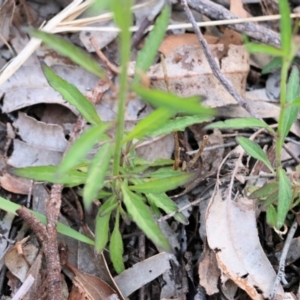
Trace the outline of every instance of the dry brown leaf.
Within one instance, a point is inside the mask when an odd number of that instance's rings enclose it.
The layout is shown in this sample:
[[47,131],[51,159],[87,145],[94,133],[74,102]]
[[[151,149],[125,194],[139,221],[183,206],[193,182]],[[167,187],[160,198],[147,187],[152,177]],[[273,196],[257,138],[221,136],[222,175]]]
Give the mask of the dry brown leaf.
[[[170,85],[171,92],[184,97],[199,95],[205,96],[204,104],[211,107],[219,107],[229,105],[237,102],[234,99],[225,89],[213,74],[201,46],[184,45],[175,49],[166,57],[165,62]],[[249,69],[248,58],[248,54],[243,46],[230,45],[227,55],[224,56],[224,45],[219,44],[215,45],[209,45],[211,52],[219,64],[222,72],[233,84],[237,92],[243,96],[245,89],[246,79]],[[153,88],[161,90],[167,90],[166,84],[164,78],[164,73],[161,64],[156,64],[149,69],[148,75],[151,80],[151,84]]]
[[[255,206],[253,201],[245,198],[241,198],[236,202],[228,199],[223,200],[219,190],[208,208],[206,215],[207,237],[209,247],[215,252],[219,267],[224,275],[231,279],[253,299],[261,300],[264,298],[269,298],[272,293],[276,274],[265,254],[260,244],[257,232],[255,213]],[[283,297],[284,293],[281,285],[278,289],[277,293]],[[258,290],[262,291],[259,294]]]
[[[99,278],[95,276],[88,274],[82,272],[73,266],[71,264],[67,263],[68,268],[71,269],[75,276],[73,280],[73,285],[72,290],[69,297],[69,300],[89,299],[90,300],[106,300],[113,296],[117,296],[115,291],[105,282]],[[118,296],[113,299],[119,299]]]
[[4,173],[4,174],[0,176],[0,184],[2,188],[10,192],[17,194],[27,195],[29,193],[31,185],[31,181],[29,179],[18,177],[13,176],[8,173]]
[[230,3],[230,11],[241,18],[247,18],[249,16],[248,12],[244,9],[243,5],[243,1],[241,0],[231,0]]
[[[186,45],[195,45],[195,46],[199,45],[199,41],[196,35],[197,34],[186,33],[184,34],[175,34],[166,36],[166,37],[161,44],[158,50],[159,52],[163,53],[165,57],[167,56],[178,47],[180,47]],[[208,44],[215,44],[219,42],[219,38],[214,36],[207,35],[203,35],[206,40]]]
[[220,270],[218,266],[216,258],[216,254],[207,246],[207,242],[205,245],[204,250],[202,255],[202,259],[199,264],[198,272],[200,280],[200,285],[205,288],[207,295],[211,295],[215,294],[219,292],[218,284],[219,278],[221,274]]

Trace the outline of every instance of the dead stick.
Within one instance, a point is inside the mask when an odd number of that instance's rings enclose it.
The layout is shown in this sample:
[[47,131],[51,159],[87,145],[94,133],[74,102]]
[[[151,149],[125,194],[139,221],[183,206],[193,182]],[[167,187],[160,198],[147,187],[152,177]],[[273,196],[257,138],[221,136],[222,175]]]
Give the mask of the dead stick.
[[295,219],[291,227],[285,242],[280,259],[278,272],[275,280],[273,290],[270,299],[275,300],[278,288],[281,280],[283,276],[285,271],[285,267],[286,257],[288,253],[289,248],[296,230],[298,227],[297,219],[295,217]]
[[216,77],[229,93],[229,94],[233,96],[236,101],[253,117],[259,119],[261,119],[251,108],[248,104],[235,90],[232,84],[222,73],[219,67],[215,61],[209,50],[208,45],[195,21],[195,20],[188,6],[187,1],[188,0],[182,0],[181,2],[188,18],[192,25],[199,41],[204,51],[206,58],[208,61],[214,75]]
[[[262,43],[272,45],[278,48],[281,46],[281,42],[280,35],[272,30],[266,28],[262,26],[249,22],[243,23],[226,25],[230,28],[242,34],[245,34],[250,37]],[[216,20],[226,20],[239,19],[239,17],[228,10],[222,6],[213,2],[209,0],[188,0],[188,5],[193,9],[200,13],[205,15],[210,18]]]

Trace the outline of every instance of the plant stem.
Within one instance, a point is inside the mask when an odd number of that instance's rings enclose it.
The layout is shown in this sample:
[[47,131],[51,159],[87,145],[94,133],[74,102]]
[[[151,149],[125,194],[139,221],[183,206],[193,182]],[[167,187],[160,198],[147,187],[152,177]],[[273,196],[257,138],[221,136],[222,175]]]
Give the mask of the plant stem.
[[119,79],[118,106],[117,119],[115,139],[115,144],[113,164],[113,175],[116,179],[119,174],[119,170],[121,159],[122,142],[123,138],[124,126],[125,104],[126,104],[128,84],[127,83],[127,65],[130,58],[130,41],[131,35],[129,31],[132,21],[131,4],[132,0],[124,0],[119,2],[115,0],[113,3],[113,8],[114,12],[115,20],[117,24],[121,29],[120,38],[120,57],[121,71]]
[[282,136],[283,123],[284,119],[284,115],[286,103],[286,94],[287,82],[288,72],[290,64],[290,58],[288,57],[283,57],[283,63],[281,71],[280,96],[280,111],[278,125],[278,137],[276,140],[276,166],[277,170],[280,167],[281,163],[281,155],[282,147],[284,142]]

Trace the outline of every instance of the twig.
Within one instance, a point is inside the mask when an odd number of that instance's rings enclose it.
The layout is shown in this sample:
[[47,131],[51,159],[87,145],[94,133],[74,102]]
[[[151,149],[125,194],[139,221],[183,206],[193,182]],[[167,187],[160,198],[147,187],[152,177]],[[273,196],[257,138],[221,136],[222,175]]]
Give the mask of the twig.
[[188,6],[187,1],[188,0],[182,0],[181,2],[188,18],[189,20],[192,24],[195,32],[201,45],[202,45],[206,58],[208,61],[213,73],[215,76],[225,88],[246,111],[253,117],[258,118],[256,119],[261,119],[251,108],[248,104],[235,90],[231,82],[222,74],[220,69],[210,52],[208,45],[196,23],[196,22]]
[[202,201],[206,199],[206,197],[202,197],[204,198],[200,198],[193,201],[177,210],[162,217],[157,220],[159,222],[165,221],[170,218],[174,216],[174,215],[183,211],[189,208],[198,204]]
[[[276,47],[280,47],[281,43],[279,34],[271,30],[245,20],[245,23],[241,24],[226,25],[230,28],[240,33],[245,34],[250,37],[262,43],[272,45]],[[219,20],[225,20],[240,19],[236,15],[232,13],[222,6],[211,1],[207,0],[187,0],[190,7],[198,12],[207,16],[212,19]]]
[[272,294],[270,298],[271,300],[275,300],[276,294],[282,277],[284,276],[285,266],[286,257],[288,253],[289,248],[298,225],[296,217],[295,219],[286,238],[286,239],[282,252],[280,259],[278,272],[275,280],[273,289]]

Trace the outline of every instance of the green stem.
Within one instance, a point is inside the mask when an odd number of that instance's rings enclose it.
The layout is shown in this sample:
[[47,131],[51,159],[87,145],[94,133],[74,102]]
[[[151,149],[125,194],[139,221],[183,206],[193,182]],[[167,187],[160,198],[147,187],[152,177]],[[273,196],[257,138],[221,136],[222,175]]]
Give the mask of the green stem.
[[286,106],[286,94],[287,82],[288,72],[290,64],[290,58],[284,57],[283,59],[283,63],[281,71],[280,96],[280,111],[278,125],[278,136],[276,140],[276,168],[278,169],[281,165],[281,153],[283,144],[282,133],[284,117],[284,113]]
[[122,145],[123,136],[124,130],[124,123],[125,107],[128,93],[127,74],[127,65],[129,61],[130,57],[130,41],[131,35],[129,29],[131,25],[132,21],[131,4],[131,0],[125,0],[121,1],[114,1],[113,6],[114,6],[115,20],[119,26],[121,30],[120,37],[120,56],[121,72],[119,78],[118,106],[116,125],[115,144],[113,162],[113,175],[116,179],[119,174],[120,168]]

